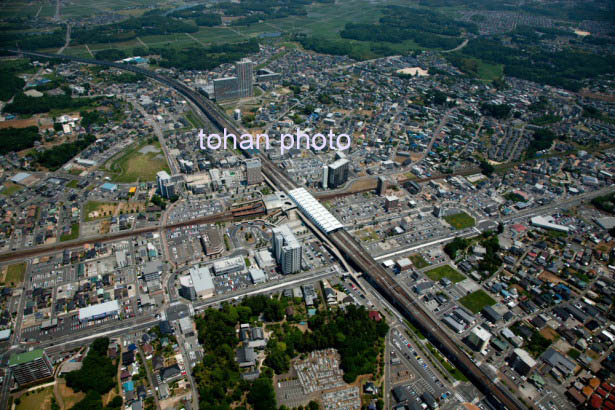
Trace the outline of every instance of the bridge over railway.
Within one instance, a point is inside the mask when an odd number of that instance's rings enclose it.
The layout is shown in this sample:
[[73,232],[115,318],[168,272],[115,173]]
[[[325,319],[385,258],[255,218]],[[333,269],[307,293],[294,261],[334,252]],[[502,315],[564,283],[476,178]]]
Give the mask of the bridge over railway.
[[[520,410],[526,408],[501,385],[496,383],[471,360],[448,335],[438,323],[434,321],[417,301],[396,283],[395,279],[343,228],[332,232],[326,233],[332,243],[368,280],[384,297],[423,332],[433,344],[451,360],[486,397],[489,402],[497,409]],[[239,135],[243,133],[222,113],[214,103],[179,82],[148,70],[129,65],[62,55],[14,50],[9,50],[15,53],[44,58],[61,59],[116,68],[142,74],[174,89],[190,101],[217,127]],[[277,188],[288,192],[298,187],[285,173],[265,156],[260,153],[256,155],[261,159],[263,173]],[[245,152],[246,156],[251,157],[255,155]]]

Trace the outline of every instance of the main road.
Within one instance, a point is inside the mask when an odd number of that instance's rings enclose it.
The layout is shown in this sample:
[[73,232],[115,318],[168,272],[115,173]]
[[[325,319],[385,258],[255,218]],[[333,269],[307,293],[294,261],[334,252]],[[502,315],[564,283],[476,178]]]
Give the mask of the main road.
[[[361,271],[379,292],[406,317],[420,328],[428,337],[473,383],[495,407],[516,410],[524,409],[517,399],[483,372],[430,316],[424,311],[423,306],[397,284],[392,276],[345,230],[341,229],[328,234],[329,239],[341,254],[345,255],[356,268]],[[179,82],[148,70],[129,65],[62,55],[32,52],[21,52],[22,54],[45,58],[53,58],[112,67],[142,74],[171,87],[190,101],[216,126],[221,129],[225,128],[236,135],[243,134],[218,108],[214,103]],[[276,188],[288,191],[298,187],[287,175],[264,155],[258,154],[261,160],[263,173]],[[21,51],[12,50],[17,53]]]

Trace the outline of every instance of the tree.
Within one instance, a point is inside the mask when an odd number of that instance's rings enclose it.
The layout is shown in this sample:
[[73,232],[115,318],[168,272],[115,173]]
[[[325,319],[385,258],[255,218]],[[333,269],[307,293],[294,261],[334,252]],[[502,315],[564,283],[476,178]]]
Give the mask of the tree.
[[479,165],[480,168],[483,173],[488,177],[492,175],[495,170],[494,166],[490,164],[486,161],[482,160]]
[[312,400],[308,403],[307,408],[307,410],[320,410],[320,406],[319,403],[313,400]]
[[109,342],[108,338],[98,338],[91,345],[87,355],[83,362],[83,367],[79,370],[74,371],[66,374],[66,384],[74,390],[79,391],[87,392],[88,396],[92,392],[97,393],[100,400],[100,395],[104,394],[111,390],[115,384],[114,379],[116,372],[116,368],[109,357],[107,357],[107,350]]
[[271,379],[261,377],[254,381],[254,382],[247,397],[248,403],[252,405],[255,410],[277,410],[275,395]]
[[268,349],[267,355],[265,361],[265,365],[272,368],[276,374],[282,374],[288,371],[290,367],[290,360],[287,354],[279,348],[278,343],[274,340],[269,343],[273,345],[272,348]]

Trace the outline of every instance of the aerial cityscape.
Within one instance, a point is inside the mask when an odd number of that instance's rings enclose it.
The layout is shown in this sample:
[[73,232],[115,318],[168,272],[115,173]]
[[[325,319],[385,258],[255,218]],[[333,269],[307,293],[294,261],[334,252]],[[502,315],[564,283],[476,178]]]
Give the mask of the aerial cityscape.
[[0,3],[0,410],[521,410],[615,409],[615,2],[608,0],[6,0]]

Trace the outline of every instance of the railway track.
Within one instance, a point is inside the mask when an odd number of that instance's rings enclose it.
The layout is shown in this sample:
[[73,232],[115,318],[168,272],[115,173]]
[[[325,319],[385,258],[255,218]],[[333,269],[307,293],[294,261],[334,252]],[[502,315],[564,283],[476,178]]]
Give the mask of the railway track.
[[418,327],[441,352],[458,368],[465,374],[468,378],[486,397],[492,405],[499,409],[520,410],[526,408],[500,386],[493,382],[490,377],[479,368],[459,347],[455,341],[450,338],[437,322],[432,319],[425,311],[423,307],[398,284],[387,271],[370,256],[366,252],[346,230],[339,230],[329,234],[331,240],[364,275],[371,284],[394,306],[407,318]]
[[[384,268],[377,263],[347,231],[342,229],[328,234],[332,242],[366,277],[381,294],[406,317],[424,331],[434,345],[450,359],[486,397],[489,402],[497,409],[521,410],[525,408],[503,388],[492,381],[457,345],[425,311],[394,279]],[[129,65],[91,59],[44,53],[9,50],[15,53],[45,58],[60,59],[116,68],[142,74],[174,89],[193,103],[219,129],[226,129],[236,135],[243,134],[226,116],[221,113],[215,104],[181,83],[148,70]],[[287,175],[264,155],[259,153],[257,155],[261,161],[263,173],[278,187],[287,192],[298,187]],[[247,157],[254,157],[251,152],[243,152]]]
[[[161,229],[160,226],[156,225],[137,229],[122,231],[116,233],[64,242],[59,243],[0,253],[0,262],[4,262],[21,258],[33,257],[78,247],[96,242],[106,242],[119,240],[146,233],[155,232]],[[228,211],[184,221],[168,224],[162,227],[165,230],[197,224],[202,224],[231,221],[235,219],[240,219],[246,216],[251,216],[264,215],[265,211],[262,207],[247,214],[235,213]]]

